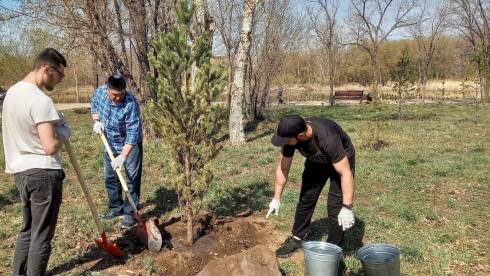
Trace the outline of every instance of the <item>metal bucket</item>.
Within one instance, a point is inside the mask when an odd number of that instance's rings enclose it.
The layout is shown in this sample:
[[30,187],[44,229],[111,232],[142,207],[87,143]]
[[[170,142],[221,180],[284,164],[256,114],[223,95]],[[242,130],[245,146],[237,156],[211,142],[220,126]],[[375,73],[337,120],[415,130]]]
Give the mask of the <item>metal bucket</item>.
[[339,263],[342,258],[342,248],[339,247],[333,244],[328,243],[319,241],[307,241],[302,243],[302,247],[304,252],[305,257],[305,261],[306,275],[309,276],[336,276],[338,271]]
[[364,275],[369,276],[400,276],[400,250],[394,246],[386,244],[370,244],[360,248],[357,252],[357,256],[361,261],[364,271]]

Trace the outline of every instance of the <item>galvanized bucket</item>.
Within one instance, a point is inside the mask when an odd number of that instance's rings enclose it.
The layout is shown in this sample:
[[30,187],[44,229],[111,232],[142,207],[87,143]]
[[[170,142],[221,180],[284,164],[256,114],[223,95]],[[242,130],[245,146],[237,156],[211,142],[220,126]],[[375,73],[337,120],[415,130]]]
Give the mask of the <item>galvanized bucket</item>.
[[324,242],[318,241],[307,241],[302,243],[302,247],[304,252],[305,257],[305,261],[306,275],[309,276],[336,276],[338,271],[339,263],[342,258],[342,249],[336,245]]
[[400,250],[394,246],[387,244],[370,244],[360,248],[357,252],[357,256],[361,261],[364,271],[364,275],[369,276],[400,276]]

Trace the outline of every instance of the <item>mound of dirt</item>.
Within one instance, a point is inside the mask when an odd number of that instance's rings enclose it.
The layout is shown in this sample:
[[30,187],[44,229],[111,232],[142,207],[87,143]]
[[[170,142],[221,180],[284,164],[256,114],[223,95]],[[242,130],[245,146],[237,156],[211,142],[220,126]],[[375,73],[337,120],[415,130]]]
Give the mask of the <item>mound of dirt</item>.
[[261,217],[249,217],[245,218],[237,218],[231,221],[215,222],[208,226],[207,233],[201,237],[190,247],[185,247],[185,225],[179,222],[165,227],[165,231],[171,236],[170,242],[172,249],[166,249],[155,258],[155,265],[164,269],[166,275],[195,275],[202,270],[204,266],[213,260],[233,255],[240,253],[260,244],[267,246],[273,232],[272,224]]
[[[153,253],[145,249],[131,231],[126,232],[116,241],[128,254],[126,258],[120,259],[112,257],[95,246],[91,246],[91,250],[86,255],[77,257],[72,261],[55,268],[50,273],[55,274],[84,274],[89,272],[93,275],[174,275],[182,276],[197,274],[211,261],[242,253],[258,245],[268,248],[271,253],[284,238],[274,227],[274,219],[266,220],[261,214],[244,217],[230,217],[218,219],[204,217],[196,222],[196,228],[200,235],[191,246],[186,246],[185,240],[186,232],[186,224],[176,219],[162,223],[159,227],[166,245],[160,253]],[[269,256],[272,260],[275,256]]]
[[279,276],[282,274],[280,273],[277,258],[273,250],[263,245],[259,245],[248,250],[238,254],[226,257],[221,259],[213,260],[207,264],[204,268],[197,276],[209,276],[222,275],[239,276],[274,275]]

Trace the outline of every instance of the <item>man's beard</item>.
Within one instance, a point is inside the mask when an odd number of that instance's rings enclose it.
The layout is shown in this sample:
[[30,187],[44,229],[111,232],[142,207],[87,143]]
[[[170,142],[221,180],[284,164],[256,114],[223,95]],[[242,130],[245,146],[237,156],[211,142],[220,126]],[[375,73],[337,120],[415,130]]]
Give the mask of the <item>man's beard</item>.
[[50,79],[50,81],[49,79],[45,85],[46,90],[51,91],[54,89],[55,85],[56,85],[52,79]]

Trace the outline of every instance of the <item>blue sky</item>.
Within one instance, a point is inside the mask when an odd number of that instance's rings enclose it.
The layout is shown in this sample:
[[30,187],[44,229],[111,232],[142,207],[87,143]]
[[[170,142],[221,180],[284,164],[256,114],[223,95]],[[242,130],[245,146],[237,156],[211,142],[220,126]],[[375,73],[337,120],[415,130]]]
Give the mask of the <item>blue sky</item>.
[[[14,33],[17,33],[11,30],[15,29],[11,27],[13,23],[11,22],[6,22],[5,24],[1,24],[0,27],[0,32],[2,33],[2,37],[0,37],[0,40],[7,39],[7,40],[12,39],[16,39]],[[20,5],[20,1],[16,0],[0,0],[0,11],[5,11],[4,7],[5,8],[11,10],[16,10],[18,9]]]
[[17,9],[15,8],[19,7],[20,2],[16,0],[0,0],[0,5],[1,5],[10,9]]
[[[347,17],[350,4],[350,1],[346,0],[339,0],[339,6],[337,16],[338,19],[341,24],[344,24]],[[307,0],[290,0],[297,11],[304,14],[306,11],[306,7],[309,6],[319,7],[317,3],[313,3],[317,1]],[[405,38],[406,34],[402,31],[395,31],[390,37],[390,39],[400,39]],[[424,1],[430,2],[433,4],[441,0],[421,0]],[[306,15],[304,19],[309,20]]]

